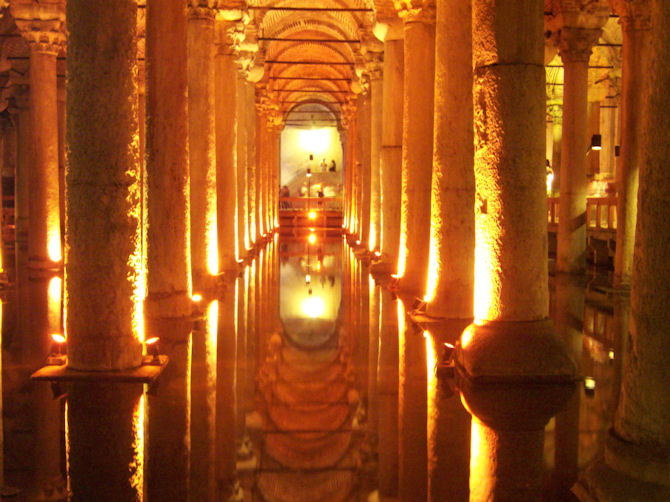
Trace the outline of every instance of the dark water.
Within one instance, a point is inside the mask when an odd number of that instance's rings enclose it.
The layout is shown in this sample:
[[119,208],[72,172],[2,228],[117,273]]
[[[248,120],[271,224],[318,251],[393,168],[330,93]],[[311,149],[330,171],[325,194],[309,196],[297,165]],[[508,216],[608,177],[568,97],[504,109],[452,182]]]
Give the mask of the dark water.
[[[176,326],[161,339],[160,351],[171,358],[156,387],[126,384],[80,384],[58,389],[29,379],[54,349],[49,334],[63,331],[59,279],[29,280],[22,271],[4,293],[2,309],[2,372],[5,485],[22,490],[12,501],[63,500],[69,488],[73,500],[122,502],[126,500],[173,501],[243,500],[248,501],[356,501],[377,500],[396,485],[398,417],[397,335],[402,337],[404,319],[394,299],[371,281],[368,268],[339,240],[311,244],[296,242],[270,242],[218,299],[204,299],[201,305],[203,316],[186,329]],[[612,294],[606,277],[594,276],[581,284],[552,278],[551,316],[592,389],[582,385],[564,410],[545,428],[545,500],[570,500],[568,489],[581,471],[602,451],[604,436],[616,404],[628,307],[626,298]]]

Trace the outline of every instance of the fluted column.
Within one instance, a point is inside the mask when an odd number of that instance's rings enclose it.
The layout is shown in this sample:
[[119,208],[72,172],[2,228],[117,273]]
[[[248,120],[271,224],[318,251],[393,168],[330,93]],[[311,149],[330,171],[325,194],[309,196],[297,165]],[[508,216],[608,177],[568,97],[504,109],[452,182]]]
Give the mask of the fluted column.
[[371,150],[370,154],[371,162],[370,221],[369,239],[366,244],[371,252],[379,251],[381,242],[381,223],[382,219],[381,208],[382,197],[381,184],[381,154],[383,109],[382,82],[382,52],[370,53],[372,59],[367,65],[369,76],[369,89],[371,104]]
[[[540,1],[513,5],[503,1],[473,0],[474,117],[476,201],[475,206],[475,322],[463,333],[455,357],[462,400],[473,416],[471,434],[470,501],[513,500],[540,500],[544,427],[549,419],[563,404],[572,391],[576,368],[558,339],[548,314],[546,207],[545,172],[537,166],[544,165],[545,79],[543,64],[543,5]],[[543,382],[542,391],[537,390],[538,382]]]
[[592,48],[597,41],[601,32],[599,28],[584,28],[565,25],[561,27],[558,43],[559,53],[563,61],[564,69],[564,85],[561,154],[560,191],[556,270],[565,273],[583,273],[585,269],[586,237],[586,194],[587,180],[586,176],[588,145],[588,103],[587,99],[588,87],[588,64]]
[[215,2],[211,0],[190,0],[188,14],[188,132],[189,147],[191,242],[191,266],[194,289],[198,291],[211,286],[211,278],[218,273],[218,265],[216,231],[216,165],[214,107],[214,56]]
[[234,25],[224,22],[219,22],[217,28],[217,51],[215,59],[215,101],[216,115],[215,119],[216,139],[216,174],[217,196],[217,231],[219,262],[220,272],[236,275],[237,265],[237,244],[236,207],[237,201],[236,144],[237,126],[235,118],[236,114],[236,70],[231,37],[234,31]]
[[621,147],[617,175],[617,194],[618,192],[616,251],[614,263],[614,285],[630,285],[633,266],[633,252],[637,206],[638,176],[640,165],[640,144],[641,138],[643,95],[640,91],[647,73],[647,62],[651,21],[649,15],[649,0],[636,1],[626,0],[619,0],[613,3],[619,14],[623,32],[621,118]]
[[388,32],[384,43],[384,55],[382,101],[382,122],[381,169],[381,198],[382,228],[381,235],[382,269],[394,273],[397,269],[400,228],[400,200],[402,145],[403,104],[404,54],[402,34],[401,29],[396,29],[395,38]]
[[129,0],[116,0],[92,5],[84,0],[73,0],[67,3],[69,40],[68,69],[67,131],[68,158],[67,187],[66,265],[68,354],[70,367],[85,370],[115,370],[139,366],[142,352],[138,327],[141,323],[141,271],[140,198],[138,146],[137,85],[134,75],[137,68],[136,4]]
[[57,3],[46,4],[42,3],[35,7],[31,4],[17,2],[12,5],[12,11],[18,28],[30,46],[30,101],[33,154],[29,180],[29,210],[30,214],[28,238],[29,267],[34,270],[41,270],[61,267],[62,253],[60,226],[59,178],[59,149],[57,83],[56,63],[58,54],[63,48],[65,37],[63,32],[64,16],[62,6]]
[[405,56],[403,122],[400,238],[397,274],[400,278],[400,288],[409,294],[418,297],[423,296],[427,279],[430,233],[430,219],[426,217],[430,212],[430,202],[433,142],[433,90],[435,59],[435,4],[429,0],[425,2],[417,2],[398,13],[404,22],[404,52]]

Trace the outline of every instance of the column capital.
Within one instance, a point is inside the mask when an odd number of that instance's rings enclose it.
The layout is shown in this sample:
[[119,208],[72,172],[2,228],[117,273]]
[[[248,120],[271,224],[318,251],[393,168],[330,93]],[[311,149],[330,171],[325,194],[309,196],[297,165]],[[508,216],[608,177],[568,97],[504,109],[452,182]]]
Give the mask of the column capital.
[[612,9],[619,17],[619,21],[624,31],[643,30],[651,30],[651,0],[610,0]]
[[414,23],[435,24],[435,19],[436,11],[435,2],[431,0],[393,0],[394,5],[399,17],[406,23]]
[[594,45],[598,40],[601,34],[601,29],[591,29],[568,27],[563,27],[557,35],[557,46],[563,62],[588,62]]
[[187,11],[189,20],[204,20],[213,21],[216,17],[219,2],[216,0],[188,0]]
[[608,21],[610,8],[608,4],[607,0],[545,0],[545,17],[551,30],[556,31],[566,27],[590,29],[600,29]]
[[10,8],[19,32],[31,47],[31,51],[56,55],[65,47],[65,35],[64,28],[65,20],[64,5],[59,2],[45,2],[37,3],[16,2],[11,4]]
[[239,45],[244,37],[243,25],[237,21],[218,20],[216,24],[216,40],[215,44],[217,49],[217,54],[222,55],[235,55],[239,50]]

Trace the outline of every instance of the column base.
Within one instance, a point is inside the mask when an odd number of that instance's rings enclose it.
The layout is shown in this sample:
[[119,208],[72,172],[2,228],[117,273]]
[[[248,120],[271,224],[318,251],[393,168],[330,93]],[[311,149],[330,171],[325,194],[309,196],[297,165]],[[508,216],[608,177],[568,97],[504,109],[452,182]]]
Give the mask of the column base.
[[464,377],[475,382],[499,382],[556,383],[576,381],[577,375],[576,365],[572,360],[565,345],[557,336],[553,323],[549,318],[535,321],[492,321],[482,325],[472,324],[463,332],[455,353],[456,364]]
[[30,278],[38,278],[36,279],[47,278],[61,274],[63,270],[63,262],[54,262],[48,259],[42,258],[29,257],[27,265],[28,267],[28,274]]
[[670,487],[658,484],[641,481],[615,470],[608,465],[603,457],[599,457],[591,464],[570,491],[582,502],[662,502],[670,500]]

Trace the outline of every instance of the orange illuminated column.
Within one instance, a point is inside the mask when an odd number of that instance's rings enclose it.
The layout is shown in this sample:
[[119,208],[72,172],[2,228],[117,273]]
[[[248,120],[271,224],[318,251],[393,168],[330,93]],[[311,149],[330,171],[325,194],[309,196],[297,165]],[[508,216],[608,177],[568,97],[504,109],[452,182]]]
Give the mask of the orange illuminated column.
[[263,142],[265,138],[265,131],[264,118],[262,108],[262,88],[257,87],[255,98],[255,118],[256,140],[256,212],[257,232],[259,237],[264,236],[266,229],[264,215],[266,204],[264,197],[264,177],[263,179],[265,161],[263,154],[264,149]]
[[373,252],[380,249],[381,235],[381,150],[383,106],[382,87],[382,69],[383,59],[382,52],[368,52],[370,59],[366,65],[369,77],[371,108],[371,144],[370,148],[371,168],[370,218],[369,238],[367,244],[369,251]]
[[561,155],[560,191],[556,270],[565,273],[583,273],[585,269],[586,237],[586,193],[587,181],[586,174],[587,156],[589,148],[587,102],[588,84],[588,63],[592,48],[597,41],[601,32],[600,28],[607,18],[607,5],[603,20],[586,14],[581,19],[589,19],[588,23],[571,23],[571,17],[566,15],[562,24],[552,28],[560,31],[557,42],[564,67],[564,83]]
[[648,8],[649,0],[641,2],[633,2],[629,0],[621,0],[614,3],[622,25],[623,35],[621,117],[621,152],[617,169],[617,228],[614,279],[616,284],[630,285],[633,265],[633,252],[637,203],[638,175],[640,164],[641,116],[643,96],[640,91],[646,72],[649,34],[651,21]]
[[140,163],[138,156],[137,82],[135,78],[137,67],[136,2],[128,0],[90,3],[85,0],[74,0],[67,3],[69,44],[71,51],[68,56],[67,143],[68,156],[66,217],[66,264],[68,360],[70,368],[82,370],[117,370],[139,366],[142,358],[142,305],[144,287],[141,269]]
[[215,96],[216,162],[217,210],[217,230],[219,265],[220,272],[234,277],[237,273],[237,242],[236,205],[237,201],[236,144],[237,126],[235,118],[236,114],[236,93],[232,91],[236,88],[236,69],[232,45],[235,28],[233,23],[219,21],[216,26],[217,51],[215,58]]
[[[436,7],[436,47],[434,132],[431,210],[431,240],[428,282],[426,290],[427,311],[430,315],[443,318],[439,329],[430,329],[429,363],[441,357],[447,343],[454,344],[473,317],[475,232],[474,209],[475,180],[473,160],[472,61],[471,8],[469,2],[453,2],[446,0],[438,0]],[[442,500],[447,492],[452,500],[467,500],[469,463],[470,418],[457,397],[437,383],[434,372],[428,371],[428,493],[430,501]]]
[[544,164],[545,150],[545,79],[543,63],[543,2],[516,4],[501,1],[475,0],[473,4],[474,124],[476,200],[475,207],[475,322],[463,333],[456,355],[462,399],[472,415],[470,478],[470,500],[540,500],[541,492],[544,427],[551,416],[563,405],[573,390],[576,368],[548,318],[546,196]]
[[257,241],[259,236],[258,213],[257,206],[258,202],[257,187],[257,176],[256,137],[255,102],[255,83],[249,80],[246,84],[246,99],[245,110],[247,129],[247,180],[248,202],[248,229],[251,246]]
[[211,285],[211,278],[218,273],[216,226],[216,176],[214,102],[214,35],[215,11],[211,6],[195,0],[190,0],[188,14],[188,113],[190,189],[191,247],[191,263],[194,289],[199,292]]
[[670,276],[668,253],[669,226],[659,223],[670,218],[667,196],[670,191],[670,179],[665,168],[670,160],[670,146],[667,141],[670,125],[667,111],[670,101],[667,90],[670,85],[670,68],[666,63],[670,55],[670,33],[666,30],[670,19],[670,4],[662,0],[653,0],[648,3],[651,28],[649,35],[649,51],[644,82],[640,91],[645,98],[641,132],[638,206],[631,289],[631,313],[621,392],[612,427],[606,440],[604,464],[595,466],[589,474],[588,486],[602,500],[639,500],[661,501],[670,499],[670,471],[667,466],[670,455],[670,435],[667,425],[670,396],[668,392],[670,340],[667,335],[670,325],[668,311],[670,292],[666,286]]
[[62,257],[60,226],[59,180],[59,149],[57,83],[56,63],[58,54],[64,47],[65,37],[63,29],[64,17],[61,5],[54,3],[42,3],[34,8],[32,2],[14,2],[11,7],[17,26],[30,47],[30,99],[31,127],[33,151],[29,179],[29,226],[28,239],[29,267],[34,270],[40,270],[60,268]]
[[238,59],[238,67],[235,90],[237,94],[236,101],[237,136],[236,141],[237,193],[237,222],[238,244],[237,249],[239,258],[246,256],[249,247],[248,222],[247,177],[247,130],[245,106],[246,106],[246,80],[245,73]]
[[191,296],[191,273],[189,227],[190,223],[189,200],[187,89],[187,27],[186,10],[179,0],[158,3],[154,0],[147,3],[146,52],[146,95],[147,137],[146,141],[148,222],[147,239],[147,286],[148,292],[145,302],[145,314],[148,319],[177,318],[189,316],[192,310]]
[[472,64],[471,11],[468,3],[437,1],[434,140],[431,205],[431,232],[429,272],[425,300],[429,302],[428,312],[436,316],[452,319],[466,319],[471,321],[473,313],[475,232],[474,210],[475,179],[473,161]]
[[357,120],[357,167],[359,171],[359,182],[357,186],[360,190],[358,193],[358,225],[357,240],[366,247],[369,239],[370,221],[371,169],[371,103],[370,96],[369,91],[358,96]]
[[428,268],[430,229],[430,201],[433,143],[433,90],[435,59],[435,7],[433,1],[410,3],[398,12],[404,23],[404,49],[405,57],[403,122],[400,236],[397,274],[400,278],[400,288],[415,297],[424,296]]
[[381,166],[381,245],[382,261],[378,265],[383,271],[395,273],[397,269],[400,223],[400,202],[402,138],[404,55],[401,23],[396,20],[385,33],[382,100],[382,133],[380,158]]
[[274,124],[271,134],[271,150],[272,154],[270,164],[270,188],[269,192],[270,196],[271,212],[271,227],[274,231],[278,225],[278,205],[279,183],[280,155],[280,136],[284,126],[280,115],[275,115]]

